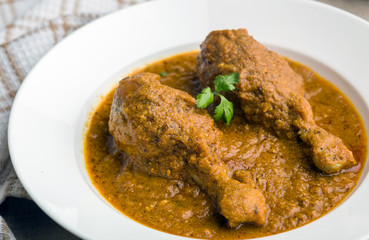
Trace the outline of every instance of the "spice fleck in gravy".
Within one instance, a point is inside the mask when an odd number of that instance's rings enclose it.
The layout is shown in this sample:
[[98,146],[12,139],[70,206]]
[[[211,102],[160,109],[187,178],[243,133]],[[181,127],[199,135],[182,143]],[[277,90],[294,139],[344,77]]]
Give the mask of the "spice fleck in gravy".
[[[234,239],[262,237],[290,230],[308,223],[320,217],[333,209],[345,199],[355,186],[361,174],[367,152],[366,132],[360,116],[349,100],[334,86],[307,67],[293,61],[288,60],[291,67],[304,78],[305,90],[305,97],[312,106],[316,123],[323,128],[342,139],[344,143],[353,153],[358,165],[338,174],[327,175],[316,168],[301,147],[301,143],[286,139],[280,139],[260,126],[248,123],[235,105],[234,117],[228,127],[220,120],[216,124],[224,133],[221,155],[231,170],[246,169],[251,175],[253,180],[265,196],[268,207],[268,216],[266,224],[261,227],[245,224],[235,230],[226,226],[226,221],[216,210],[209,197],[201,191],[199,187],[185,182],[150,176],[145,173],[137,171],[125,161],[125,155],[117,150],[108,130],[108,123],[114,90],[106,96],[93,115],[85,139],[85,155],[87,171],[93,183],[105,199],[125,215],[138,222],[155,229],[178,235],[197,238]],[[171,57],[151,64],[138,72],[150,72],[162,75],[161,83],[171,87],[183,90],[195,97],[202,90],[196,78],[196,58],[199,52],[190,52]]]

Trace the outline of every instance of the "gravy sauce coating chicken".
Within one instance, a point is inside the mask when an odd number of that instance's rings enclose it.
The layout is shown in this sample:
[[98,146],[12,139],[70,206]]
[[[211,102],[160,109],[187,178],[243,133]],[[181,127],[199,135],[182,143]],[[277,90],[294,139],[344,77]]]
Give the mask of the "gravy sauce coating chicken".
[[[144,225],[173,234],[197,238],[226,239],[241,239],[262,237],[286,231],[302,226],[324,215],[339,205],[355,187],[364,166],[367,152],[366,130],[358,113],[350,102],[338,89],[305,66],[284,58],[268,50],[242,30],[212,31],[201,46],[201,52],[184,53],[153,63],[123,79],[115,89],[105,98],[92,117],[85,141],[86,168],[93,183],[104,198],[125,215]],[[206,109],[197,109],[195,98],[205,86],[213,86],[215,76],[238,72],[240,81],[235,90],[224,94],[234,105],[234,115],[228,127],[223,121],[214,122],[212,115],[217,100]]]

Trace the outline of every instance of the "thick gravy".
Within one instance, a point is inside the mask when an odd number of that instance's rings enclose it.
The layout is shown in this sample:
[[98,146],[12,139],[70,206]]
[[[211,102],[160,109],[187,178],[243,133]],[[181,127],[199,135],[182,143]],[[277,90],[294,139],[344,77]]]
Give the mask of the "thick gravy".
[[[334,86],[308,68],[296,62],[288,61],[292,68],[305,79],[305,95],[312,107],[316,123],[331,133],[341,138],[348,148],[353,152],[358,165],[339,174],[327,175],[316,168],[309,157],[305,154],[299,142],[279,138],[258,125],[248,123],[244,118],[241,111],[235,105],[235,116],[228,127],[220,120],[216,125],[224,132],[221,157],[232,170],[245,169],[249,171],[254,181],[264,194],[268,207],[268,219],[265,226],[244,225],[236,229],[227,228],[225,219],[217,212],[210,199],[198,187],[182,181],[153,177],[138,171],[125,162],[124,154],[117,151],[108,130],[109,113],[114,91],[107,95],[92,117],[85,141],[85,153],[87,170],[93,183],[103,196],[116,208],[127,216],[149,227],[177,235],[199,238],[232,239],[261,237],[293,229],[315,220],[333,209],[342,202],[355,186],[360,176],[367,152],[366,132],[362,121],[357,111],[347,98]],[[199,52],[188,52],[149,65],[138,72],[146,71],[160,74],[162,78],[161,82],[169,86],[186,91],[193,96],[197,95],[201,89],[196,78],[196,57]]]

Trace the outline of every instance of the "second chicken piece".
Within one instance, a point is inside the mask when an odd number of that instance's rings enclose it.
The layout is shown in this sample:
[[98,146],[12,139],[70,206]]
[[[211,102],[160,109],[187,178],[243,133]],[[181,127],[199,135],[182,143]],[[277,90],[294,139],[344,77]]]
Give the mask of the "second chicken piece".
[[248,120],[261,124],[265,127],[274,131],[277,135],[292,138],[299,137],[308,149],[314,163],[318,168],[327,173],[335,173],[356,165],[352,152],[344,145],[341,139],[329,133],[314,123],[311,106],[304,97],[303,79],[290,68],[286,60],[274,52],[267,49],[249,35],[245,29],[234,30],[212,31],[201,45],[201,51],[198,58],[198,69],[200,82],[204,86],[212,86],[216,76],[238,72],[240,80],[236,87],[236,95]]

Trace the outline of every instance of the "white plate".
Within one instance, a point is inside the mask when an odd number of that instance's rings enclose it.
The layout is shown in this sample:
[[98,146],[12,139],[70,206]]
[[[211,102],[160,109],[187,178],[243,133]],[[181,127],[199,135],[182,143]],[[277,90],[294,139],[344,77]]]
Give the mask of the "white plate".
[[[128,8],[100,19],[80,29],[59,44],[45,56],[27,77],[17,95],[12,109],[9,126],[9,147],[14,167],[22,183],[35,202],[54,220],[83,239],[177,239],[178,237],[145,227],[129,219],[109,205],[97,192],[86,174],[82,149],[85,123],[91,112],[100,100],[123,75],[144,64],[172,54],[199,48],[199,44],[211,30],[230,28],[247,28],[256,39],[282,54],[312,67],[343,90],[353,102],[361,114],[367,127],[369,123],[368,105],[369,101],[369,24],[361,19],[338,9],[313,1],[291,0],[232,0],[228,1],[214,0],[160,0]],[[369,216],[369,193],[368,166],[366,166],[357,188],[347,200],[332,212],[307,225],[291,231],[269,237],[267,239],[363,239],[369,236],[368,222]]]

